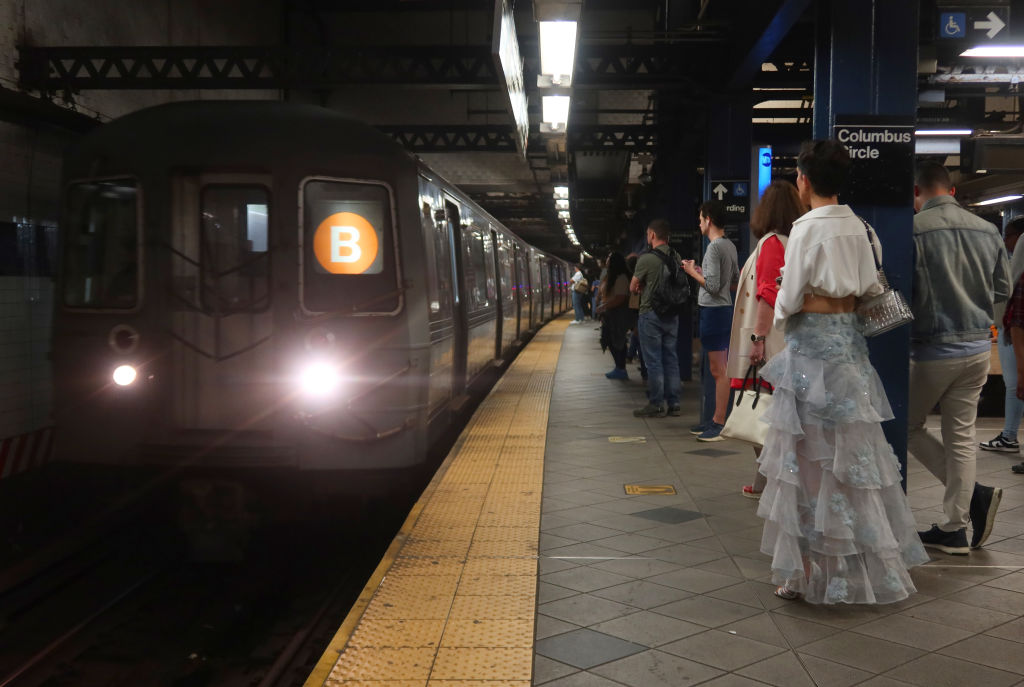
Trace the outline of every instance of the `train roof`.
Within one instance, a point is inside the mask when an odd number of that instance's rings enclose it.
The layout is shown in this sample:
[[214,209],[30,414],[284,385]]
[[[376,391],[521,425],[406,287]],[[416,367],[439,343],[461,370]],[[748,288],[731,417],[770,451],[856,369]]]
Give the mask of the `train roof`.
[[203,100],[170,103],[140,110],[117,119],[86,135],[68,156],[69,176],[97,176],[105,173],[121,173],[127,164],[138,165],[141,159],[160,166],[257,165],[278,167],[300,162],[308,166],[328,166],[342,157],[355,156],[378,159],[382,164],[412,165],[412,158],[396,142],[373,127],[326,108],[280,101],[257,100],[212,101]]

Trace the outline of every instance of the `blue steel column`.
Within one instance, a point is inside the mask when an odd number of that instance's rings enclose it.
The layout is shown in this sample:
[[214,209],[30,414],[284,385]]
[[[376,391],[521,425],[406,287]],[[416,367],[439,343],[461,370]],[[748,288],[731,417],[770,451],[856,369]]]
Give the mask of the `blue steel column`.
[[[752,117],[752,95],[748,84],[743,91],[735,94],[724,100],[713,103],[709,114],[707,162],[703,194],[705,200],[712,198],[712,181],[718,179],[749,179],[751,172],[751,150],[753,138]],[[709,424],[714,413],[715,403],[715,384],[710,372],[707,353],[702,351],[702,389],[701,424]],[[750,250],[749,226],[743,225],[740,231],[739,264],[743,264]],[[706,239],[702,244],[702,255],[707,243]],[[698,220],[695,216],[692,224],[695,228]]]
[[[814,138],[830,138],[836,115],[868,115],[916,116],[917,88],[919,3],[888,0],[820,0],[818,7],[815,69]],[[909,327],[870,339],[871,359],[883,381],[895,418],[884,425],[885,434],[900,460],[905,478],[907,457],[907,420],[910,337]],[[885,271],[890,283],[909,297],[913,278],[913,198],[908,196],[905,204],[898,207],[856,204],[853,210],[867,219],[876,230],[883,246]]]

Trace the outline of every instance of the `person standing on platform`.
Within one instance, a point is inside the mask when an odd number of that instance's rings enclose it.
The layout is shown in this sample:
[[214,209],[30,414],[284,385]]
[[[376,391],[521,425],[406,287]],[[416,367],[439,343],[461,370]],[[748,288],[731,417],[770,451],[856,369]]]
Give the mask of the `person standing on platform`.
[[696,267],[693,260],[685,260],[682,264],[684,271],[701,285],[697,303],[700,307],[699,320],[701,346],[708,356],[710,372],[715,381],[715,396],[714,413],[707,427],[695,427],[691,429],[698,441],[709,442],[724,440],[720,435],[726,419],[730,389],[730,382],[726,371],[733,310],[731,289],[739,274],[737,250],[734,243],[724,235],[725,209],[719,201],[711,200],[702,204],[699,211],[700,232],[710,241],[700,268]]
[[[679,265],[682,258],[668,245],[669,235],[669,223],[663,219],[655,219],[649,224],[646,234],[651,250],[639,257],[630,286],[631,292],[640,294],[640,300],[638,324],[641,350],[648,372],[648,404],[634,411],[634,417],[661,417],[680,414],[679,397],[680,384],[679,365],[676,343],[679,316],[660,317],[652,308],[652,298],[661,281],[667,258],[674,265]],[[662,254],[665,258],[659,257],[656,252]]]
[[[1018,217],[1008,223],[1004,231],[1004,244],[1011,259],[1011,281],[1013,291],[1000,322],[997,343],[997,347],[1005,390],[1004,413],[1004,426],[1001,432],[991,440],[980,443],[980,448],[989,451],[1012,453],[1019,453],[1018,431],[1024,411],[1024,401],[1017,398],[1018,372],[1011,335],[1011,326],[1024,327],[1024,285],[1019,278],[1024,272],[1024,250],[1015,254],[1014,249],[1021,234],[1024,230],[1024,217]],[[1011,468],[1016,474],[1024,474],[1024,462]]]
[[606,341],[614,361],[614,369],[605,374],[608,379],[629,380],[626,368],[626,354],[627,336],[630,325],[629,292],[630,279],[626,262],[622,254],[616,251],[610,254],[606,262],[606,267],[602,276],[600,304],[595,311],[602,317],[602,341]]
[[[796,188],[789,181],[775,180],[768,186],[751,218],[750,227],[757,244],[741,271],[731,330],[727,372],[731,381],[731,387],[739,393],[756,385],[758,374],[747,376],[748,369],[763,365],[786,346],[782,334],[771,326],[779,287],[777,280],[784,264],[785,248],[793,223],[805,210]],[[759,499],[767,480],[757,467],[753,484],[743,486],[741,492],[746,498]],[[762,446],[754,446],[755,459],[761,455]]]
[[585,300],[589,291],[587,281],[582,272],[582,265],[577,265],[576,270],[571,279],[572,289],[572,299],[575,317],[571,324],[575,324],[582,323],[585,319],[586,315],[585,310]]
[[[976,422],[978,401],[989,372],[994,305],[1009,298],[1011,287],[1007,254],[997,227],[962,208],[953,197],[954,190],[947,170],[937,163],[925,162],[918,167],[915,180],[915,207],[918,211],[914,218],[915,269],[908,419],[908,449],[945,487],[943,507],[945,521],[919,534],[925,546],[958,556],[980,547],[991,533],[1003,490],[976,483]],[[928,414],[938,404],[941,413],[942,442],[924,429]],[[969,547],[966,533],[968,521],[973,529]]]
[[832,139],[805,143],[797,159],[797,185],[802,203],[812,209],[794,222],[786,248],[781,287],[777,295],[773,327],[784,330],[786,347],[772,357],[762,371],[763,379],[774,386],[773,403],[766,416],[769,426],[759,464],[767,482],[757,512],[765,521],[760,551],[772,557],[771,568],[778,598],[824,604],[878,604],[899,602],[917,590],[907,570],[930,560],[916,532],[916,522],[902,487],[899,461],[885,437],[880,422],[894,418],[880,379],[870,362],[862,324],[855,310],[857,299],[882,294],[873,253],[881,258],[881,248],[873,231],[845,205],[838,205],[838,193],[848,174],[851,159],[844,145]]

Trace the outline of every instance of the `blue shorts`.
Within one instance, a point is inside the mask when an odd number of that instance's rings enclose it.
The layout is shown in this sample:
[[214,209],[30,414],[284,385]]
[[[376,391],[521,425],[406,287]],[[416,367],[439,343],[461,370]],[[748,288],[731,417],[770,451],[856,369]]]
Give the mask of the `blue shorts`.
[[728,350],[730,341],[733,312],[733,306],[721,306],[717,307],[701,307],[699,314],[700,340],[702,347],[705,352]]

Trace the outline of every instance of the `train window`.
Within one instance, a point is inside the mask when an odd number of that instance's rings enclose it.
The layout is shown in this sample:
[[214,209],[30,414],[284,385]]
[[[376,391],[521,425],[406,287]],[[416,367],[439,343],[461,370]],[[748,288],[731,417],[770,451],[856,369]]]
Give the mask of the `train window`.
[[270,277],[268,243],[269,191],[262,186],[242,185],[208,185],[203,188],[200,195],[201,239],[200,261],[202,276],[201,302],[204,307],[222,313],[262,310],[269,304],[269,281]]
[[314,312],[348,311],[354,314],[392,314],[398,311],[400,301],[394,252],[390,192],[380,183],[314,179],[306,182],[303,188],[302,228],[303,234],[302,300],[306,310]]
[[77,183],[70,186],[68,193],[68,221],[64,245],[64,302],[68,307],[92,309],[132,309],[138,305],[140,288],[139,262],[138,189],[134,180],[120,179]]
[[426,254],[425,259],[427,291],[431,321],[449,319],[452,313],[451,270],[451,254],[447,223],[444,216],[443,205],[439,190],[427,180],[420,177],[420,187],[421,223]]
[[[469,303],[472,309],[480,309],[489,307],[493,298],[493,258],[486,249],[485,244],[490,242],[479,223],[471,222],[463,225],[463,235],[465,274],[466,291],[469,297]],[[488,267],[488,258],[492,261],[490,271]]]

